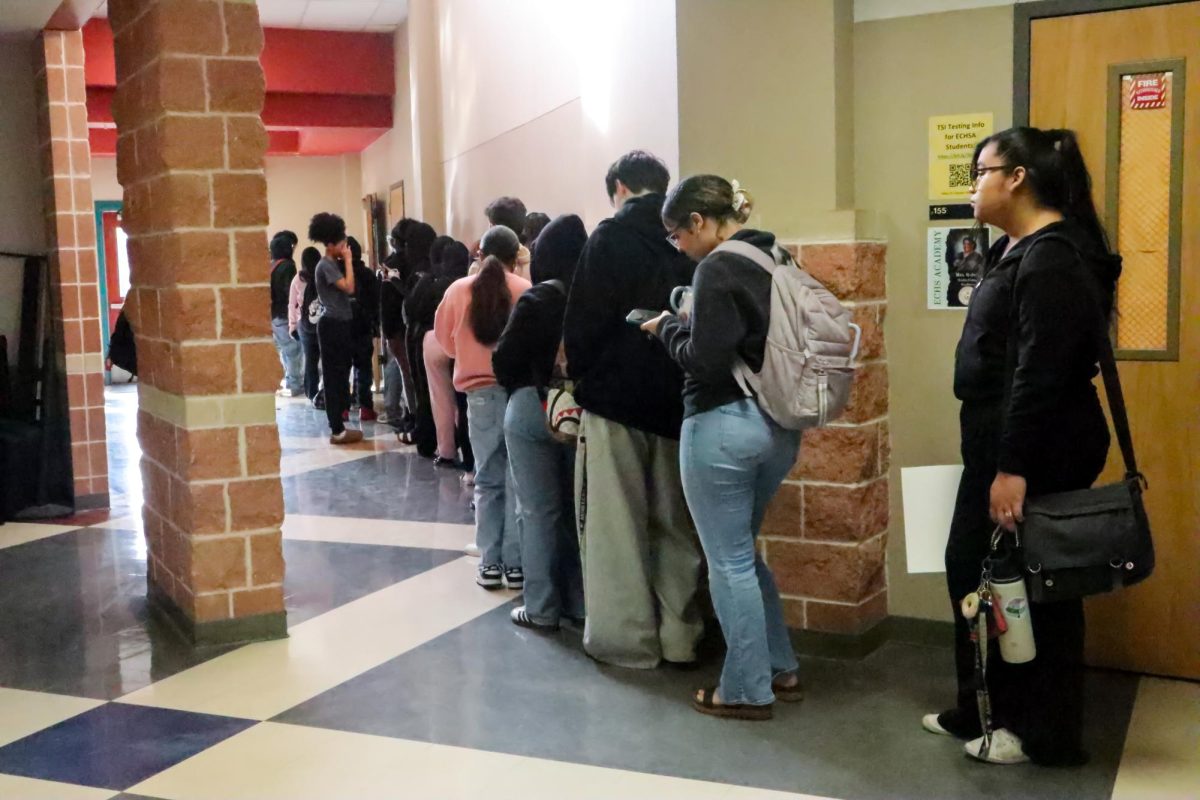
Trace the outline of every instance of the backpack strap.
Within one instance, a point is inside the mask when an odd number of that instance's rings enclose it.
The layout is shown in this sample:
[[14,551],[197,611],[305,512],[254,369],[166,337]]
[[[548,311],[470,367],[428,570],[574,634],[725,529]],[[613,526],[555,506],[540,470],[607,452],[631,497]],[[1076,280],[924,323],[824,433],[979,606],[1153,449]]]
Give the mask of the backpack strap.
[[772,274],[778,265],[777,261],[758,247],[740,240],[729,239],[724,241],[717,246],[713,252],[727,252],[741,256],[754,262],[768,272]]

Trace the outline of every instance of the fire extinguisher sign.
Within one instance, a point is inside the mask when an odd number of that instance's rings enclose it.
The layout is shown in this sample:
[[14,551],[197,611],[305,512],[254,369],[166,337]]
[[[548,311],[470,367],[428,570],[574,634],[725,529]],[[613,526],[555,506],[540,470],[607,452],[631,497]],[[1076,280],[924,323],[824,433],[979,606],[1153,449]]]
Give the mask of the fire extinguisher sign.
[[1159,109],[1166,107],[1170,80],[1170,73],[1149,73],[1126,76],[1125,80],[1128,85],[1128,100],[1130,108],[1136,110]]

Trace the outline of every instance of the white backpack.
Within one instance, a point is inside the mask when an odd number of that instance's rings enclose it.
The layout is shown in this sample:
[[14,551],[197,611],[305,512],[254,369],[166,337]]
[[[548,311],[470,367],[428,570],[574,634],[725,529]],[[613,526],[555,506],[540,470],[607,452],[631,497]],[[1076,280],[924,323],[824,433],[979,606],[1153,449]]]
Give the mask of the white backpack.
[[739,357],[733,369],[734,377],[747,397],[755,397],[760,407],[783,428],[798,430],[825,425],[841,414],[847,405],[856,368],[853,363],[859,348],[861,329],[850,321],[850,314],[828,289],[797,265],[786,251],[776,244],[773,259],[757,247],[743,241],[727,240],[715,249],[743,256],[772,274],[771,303],[762,369],[756,374]]

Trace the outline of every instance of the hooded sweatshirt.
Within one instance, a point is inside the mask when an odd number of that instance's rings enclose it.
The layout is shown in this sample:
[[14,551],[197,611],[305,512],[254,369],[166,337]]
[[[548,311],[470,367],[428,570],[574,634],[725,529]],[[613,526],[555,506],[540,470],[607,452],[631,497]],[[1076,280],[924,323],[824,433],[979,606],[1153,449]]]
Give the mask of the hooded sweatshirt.
[[661,345],[625,320],[633,309],[662,310],[668,307],[669,295],[675,286],[691,284],[695,265],[666,240],[667,232],[660,218],[664,195],[653,193],[629,198],[613,217],[600,223],[590,236],[579,261],[568,302],[564,323],[564,341],[570,377],[575,380],[575,398],[584,409],[614,422],[660,436],[678,440],[682,421],[682,371]]
[[989,403],[1002,405],[999,470],[1023,476],[1046,452],[1076,447],[1082,438],[1108,437],[1107,426],[1092,381],[1098,371],[1099,337],[1106,335],[1121,258],[1106,252],[1074,222],[1063,221],[1049,225],[1021,240],[1006,254],[1009,238],[1001,237],[989,251],[984,276],[972,295],[955,359],[954,392],[963,403]]
[[288,316],[288,303],[291,284],[296,275],[297,269],[292,257],[294,246],[286,237],[276,236],[270,243],[272,266],[270,277],[271,315],[272,320],[286,320]]

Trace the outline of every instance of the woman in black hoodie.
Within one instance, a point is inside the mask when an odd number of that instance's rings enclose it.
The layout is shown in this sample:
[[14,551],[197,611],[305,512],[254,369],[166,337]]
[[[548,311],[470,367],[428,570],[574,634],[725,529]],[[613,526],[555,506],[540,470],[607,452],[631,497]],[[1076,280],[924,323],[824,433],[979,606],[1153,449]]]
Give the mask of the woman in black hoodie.
[[956,355],[953,390],[962,404],[960,417],[963,471],[946,552],[947,583],[956,622],[957,707],[922,719],[927,731],[968,739],[967,755],[994,763],[1081,764],[1086,758],[1081,746],[1084,620],[1081,600],[1030,604],[1037,655],[1030,663],[1013,665],[991,657],[987,673],[996,730],[989,751],[984,752],[975,700],[974,654],[959,604],[978,584],[991,533],[997,524],[1013,530],[1021,520],[1025,496],[1088,488],[1103,470],[1109,445],[1108,427],[1092,381],[1097,372],[1100,337],[1106,335],[1121,258],[1110,253],[1105,233],[1092,203],[1090,177],[1072,131],[1014,128],[984,139],[974,152],[972,205],[976,219],[1006,232],[988,252],[983,278],[972,295]]
[[693,307],[687,320],[667,313],[645,324],[642,329],[657,335],[684,372],[684,418],[680,443],[680,467],[684,492],[708,562],[712,597],[728,650],[719,685],[696,692],[692,706],[703,714],[751,720],[770,719],[774,700],[795,701],[803,698],[795,659],[774,578],[755,545],[767,506],[798,457],[800,433],[780,427],[739,386],[732,371],[739,358],[755,371],[762,369],[771,297],[772,276],[748,256],[716,248],[729,240],[757,247],[778,263],[785,258],[771,233],[744,228],[753,200],[735,184],[715,175],[699,175],[683,180],[668,194],[661,213],[670,241],[698,264],[695,274]]
[[544,405],[560,348],[566,304],[577,262],[588,237],[580,217],[566,214],[552,221],[540,234],[532,256],[531,276],[535,285],[520,297],[493,353],[492,362],[497,381],[510,394],[503,425],[517,496],[522,512],[522,557],[525,604],[512,610],[510,617],[516,625],[547,630],[557,629],[561,617],[580,619],[584,616],[582,575],[573,501],[574,447],[556,441],[548,430]]

